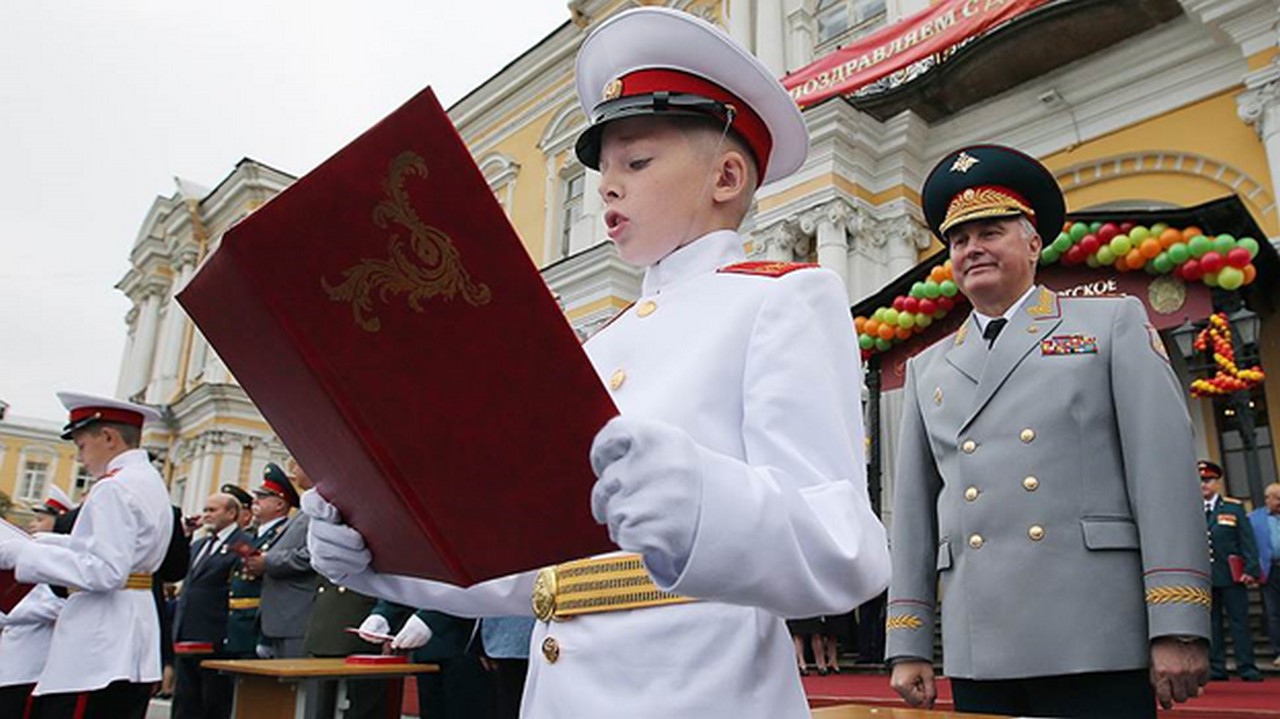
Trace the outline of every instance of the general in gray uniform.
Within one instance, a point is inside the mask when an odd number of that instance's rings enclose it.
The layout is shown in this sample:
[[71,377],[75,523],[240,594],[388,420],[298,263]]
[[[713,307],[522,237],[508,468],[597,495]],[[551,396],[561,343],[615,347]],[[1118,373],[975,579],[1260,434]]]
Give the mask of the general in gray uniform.
[[1003,146],[976,146],[951,153],[928,175],[921,196],[931,229],[949,246],[956,281],[975,309],[958,331],[908,362],[892,527],[892,562],[886,657],[894,662],[892,685],[912,704],[931,704],[935,697],[932,664],[936,606],[941,605],[945,673],[951,677],[958,710],[1034,716],[1155,717],[1155,692],[1166,706],[1196,694],[1207,679],[1209,566],[1194,478],[1196,469],[1189,415],[1160,338],[1135,298],[1065,298],[1033,283],[1042,237],[1055,237],[1064,223],[1064,201],[1052,175],[1035,160]]

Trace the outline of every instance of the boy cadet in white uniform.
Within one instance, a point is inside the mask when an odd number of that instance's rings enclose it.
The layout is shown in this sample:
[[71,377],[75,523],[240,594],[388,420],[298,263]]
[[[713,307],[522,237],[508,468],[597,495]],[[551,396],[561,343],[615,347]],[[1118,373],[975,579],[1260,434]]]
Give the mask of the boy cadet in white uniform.
[[[762,65],[716,28],[685,13],[646,7],[607,19],[585,42],[576,63],[579,98],[592,123],[576,144],[583,164],[600,170],[608,234],[626,261],[647,267],[640,300],[584,346],[622,413],[598,433],[590,454],[598,479],[592,493],[592,511],[626,555],[608,555],[461,588],[421,579],[373,573],[361,539],[314,490],[304,495],[303,508],[312,514],[311,549],[315,568],[359,592],[464,616],[529,614],[532,601],[542,621],[535,628],[522,712],[524,718],[617,717],[803,719],[809,715],[783,618],[845,612],[884,589],[890,575],[884,530],[868,505],[863,461],[859,361],[844,287],[833,273],[806,265],[744,262],[743,238],[736,232],[758,184],[787,176],[802,164],[808,145],[802,117],[787,93]],[[590,604],[570,586],[575,577],[609,570],[630,575],[640,602],[594,604],[588,613],[563,618]]]
[[71,415],[62,437],[76,442],[79,462],[98,479],[69,535],[41,535],[36,541],[10,540],[0,545],[0,568],[14,568],[19,581],[65,586],[71,592],[56,623],[47,662],[34,691],[36,717],[130,718],[144,716],[152,684],[161,679],[160,626],[151,589],[151,574],[161,565],[170,541],[173,518],[165,485],[138,445],[143,421],[160,419],[152,408],[115,400],[61,392],[58,396]]

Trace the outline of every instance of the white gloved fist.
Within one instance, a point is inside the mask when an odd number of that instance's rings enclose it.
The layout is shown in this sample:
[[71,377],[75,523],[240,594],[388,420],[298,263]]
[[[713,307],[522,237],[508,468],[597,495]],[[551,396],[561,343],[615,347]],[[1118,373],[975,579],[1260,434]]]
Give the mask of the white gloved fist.
[[432,630],[415,614],[409,616],[408,620],[397,634],[391,644],[391,650],[396,651],[412,650],[426,645],[432,637]]
[[302,509],[312,518],[308,528],[307,545],[310,552],[312,566],[317,572],[340,584],[349,576],[359,574],[369,568],[371,555],[358,531],[342,523],[340,514],[336,508],[321,497],[313,488],[303,494],[301,500]]
[[16,538],[0,540],[0,570],[11,570],[15,568],[19,553],[23,545],[28,540]]
[[361,624],[358,628],[358,634],[360,638],[367,642],[381,645],[386,641],[383,637],[389,634],[390,628],[388,621],[384,616],[375,613],[369,615]]
[[592,490],[592,513],[597,522],[607,525],[611,539],[623,550],[642,554],[649,572],[665,584],[673,584],[683,569],[691,552],[699,518],[702,493],[701,463],[697,446],[685,431],[664,423],[619,416],[610,421],[594,438],[590,456],[592,467],[598,478]]

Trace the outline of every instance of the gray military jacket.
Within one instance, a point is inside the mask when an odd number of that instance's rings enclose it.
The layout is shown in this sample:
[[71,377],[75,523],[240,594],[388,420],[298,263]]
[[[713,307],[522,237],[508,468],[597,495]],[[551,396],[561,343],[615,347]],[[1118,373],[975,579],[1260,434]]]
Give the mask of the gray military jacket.
[[895,490],[891,546],[893,567],[887,623],[887,657],[932,659],[936,606],[941,605],[945,674],[964,679],[999,679],[1135,669],[1149,665],[1149,640],[1164,635],[1209,636],[1209,568],[1189,414],[1163,345],[1136,298],[1063,298],[1042,287],[1029,295],[990,351],[971,316],[958,332],[908,362]]

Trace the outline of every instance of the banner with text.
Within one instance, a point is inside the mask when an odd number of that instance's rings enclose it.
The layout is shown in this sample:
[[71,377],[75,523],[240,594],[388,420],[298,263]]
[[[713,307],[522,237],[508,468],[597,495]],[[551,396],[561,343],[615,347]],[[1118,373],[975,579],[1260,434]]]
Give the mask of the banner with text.
[[782,83],[801,107],[812,105],[835,95],[846,94],[884,78],[925,58],[944,51],[960,42],[979,35],[1049,1],[1045,0],[946,0],[927,10],[889,26],[835,51],[783,78]]

